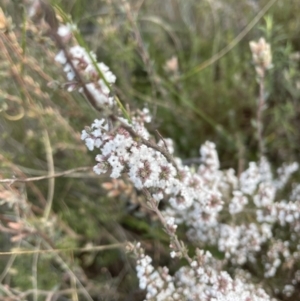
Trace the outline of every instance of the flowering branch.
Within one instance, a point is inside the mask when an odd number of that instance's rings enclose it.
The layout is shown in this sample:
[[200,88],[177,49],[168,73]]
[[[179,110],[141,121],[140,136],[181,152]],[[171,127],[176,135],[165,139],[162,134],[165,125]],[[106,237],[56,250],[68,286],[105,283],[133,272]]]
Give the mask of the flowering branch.
[[270,46],[265,40],[264,38],[260,38],[258,42],[250,41],[250,48],[252,52],[253,60],[258,78],[259,84],[259,96],[257,108],[256,117],[257,137],[259,145],[259,153],[261,158],[265,152],[265,148],[263,136],[263,128],[262,113],[266,106],[265,99],[265,88],[264,84],[265,74],[268,69],[272,68],[272,56]]
[[150,193],[147,189],[143,189],[143,192],[145,196],[148,203],[150,209],[154,211],[157,215],[165,230],[171,240],[170,248],[174,250],[171,253],[171,257],[183,257],[187,260],[190,265],[192,261],[192,260],[189,256],[186,248],[183,242],[180,242],[176,234],[177,225],[174,224],[175,220],[174,218],[169,218],[167,221],[165,218],[162,214],[158,208],[158,203],[152,198]]

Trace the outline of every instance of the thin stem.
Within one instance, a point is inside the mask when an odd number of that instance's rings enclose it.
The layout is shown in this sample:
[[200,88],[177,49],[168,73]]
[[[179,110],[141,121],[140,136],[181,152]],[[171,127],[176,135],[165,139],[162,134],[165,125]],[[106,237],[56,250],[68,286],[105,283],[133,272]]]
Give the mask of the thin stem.
[[259,77],[259,96],[257,110],[256,118],[257,128],[257,136],[259,147],[259,154],[260,158],[264,155],[265,151],[265,148],[263,136],[263,124],[262,120],[263,116],[263,111],[265,107],[265,94],[264,77],[264,73],[263,75]]
[[185,259],[191,264],[192,260],[189,256],[187,250],[187,249],[183,244],[183,243],[179,241],[177,235],[173,232],[168,229],[167,223],[164,217],[158,208],[157,203],[151,196],[150,192],[146,189],[143,189],[143,192],[152,209],[157,215],[165,230],[171,239],[171,244],[173,244],[176,248],[176,250],[180,252]]
[[[38,293],[38,266],[39,254],[38,252],[33,255],[32,272],[32,276],[33,294],[33,299],[34,301],[38,301],[39,294]],[[41,239],[38,239],[37,246],[36,245],[36,250],[40,250],[41,243]]]
[[42,176],[37,177],[21,178],[20,178],[1,179],[0,182],[1,183],[7,183],[12,184],[16,182],[30,182],[44,180],[46,179],[59,177],[74,173],[78,172],[79,171],[86,171],[91,170],[91,167],[78,167],[80,168],[76,168],[53,174]]
[[50,215],[51,210],[53,201],[55,186],[55,177],[50,177],[55,174],[54,173],[54,166],[53,153],[51,145],[49,136],[47,130],[44,130],[44,136],[43,138],[46,152],[46,156],[49,174],[50,178],[48,180],[48,189],[47,204],[45,208],[44,215],[45,220],[47,221]]

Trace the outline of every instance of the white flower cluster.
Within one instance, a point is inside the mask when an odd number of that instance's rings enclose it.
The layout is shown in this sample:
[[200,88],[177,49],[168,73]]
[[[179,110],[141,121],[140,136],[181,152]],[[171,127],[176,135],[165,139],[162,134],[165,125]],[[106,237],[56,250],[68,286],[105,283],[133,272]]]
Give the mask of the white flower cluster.
[[[262,245],[273,237],[272,229],[275,222],[283,226],[290,224],[295,232],[300,231],[300,203],[298,190],[296,186],[293,193],[294,200],[275,202],[276,195],[282,186],[277,183],[286,183],[293,172],[297,171],[297,164],[285,165],[278,170],[279,178],[274,181],[269,162],[263,157],[259,163],[251,162],[248,169],[243,172],[239,177],[235,176],[233,170],[221,171],[217,153],[214,144],[207,141],[200,149],[201,164],[198,170],[198,181],[204,183],[206,187],[210,187],[210,194],[216,196],[211,203],[206,202],[206,206],[196,200],[188,208],[179,210],[172,208],[167,208],[163,214],[168,217],[173,216],[177,223],[185,223],[188,227],[187,237],[198,245],[206,243],[217,246],[219,251],[223,252],[226,258],[235,264],[241,265],[248,261],[255,262],[255,254],[261,250]],[[246,220],[239,224],[233,222],[236,214],[246,214],[252,222]],[[222,222],[227,208],[233,219],[226,218],[227,223]],[[249,204],[249,209],[245,208]]]
[[274,277],[278,268],[281,264],[282,263],[282,259],[280,258],[288,259],[291,255],[289,249],[289,242],[287,241],[283,242],[283,241],[279,239],[274,242],[273,243],[269,249],[266,255],[267,255],[267,261],[265,264],[265,271],[264,275],[266,279],[267,278]]
[[139,285],[141,289],[146,289],[147,291],[146,300],[155,300],[159,301],[172,300],[180,300],[179,295],[175,293],[175,289],[173,280],[171,276],[170,276],[166,267],[155,270],[151,264],[152,260],[149,256],[145,255],[146,256],[141,256],[141,258],[137,260],[136,270],[137,272],[137,276],[139,279]]
[[232,192],[233,196],[229,205],[229,213],[233,215],[243,211],[244,207],[248,204],[248,199],[241,191],[237,190]]
[[293,164],[283,164],[283,166],[278,169],[277,172],[279,176],[277,180],[276,180],[274,184],[278,189],[282,189],[285,186],[289,179],[291,175],[292,174],[299,169],[299,164],[296,162],[291,163]]
[[[172,207],[177,210],[182,210],[188,208],[195,202],[203,207],[209,214],[214,214],[222,209],[222,202],[220,198],[220,194],[209,189],[205,189],[202,184],[203,182],[197,173],[192,173],[190,169],[181,165],[180,159],[176,159],[178,171],[166,158],[163,154],[156,150],[137,141],[131,137],[128,131],[120,126],[115,132],[111,130],[103,118],[102,120],[95,120],[91,127],[82,131],[82,137],[90,151],[96,148],[101,151],[96,157],[97,164],[94,168],[95,173],[102,174],[111,171],[110,176],[113,178],[121,177],[121,173],[127,173],[132,182],[137,189],[141,189],[145,188],[151,191],[152,196],[157,202],[164,198],[168,198]],[[144,125],[145,122],[151,120],[148,115],[149,111],[145,108],[142,112],[138,112],[138,116],[132,119],[131,125],[124,118],[118,118],[122,123],[131,128],[141,137],[148,140],[150,136]]]
[[[163,199],[168,199],[170,205],[162,214],[166,222],[165,226],[169,234],[176,232],[177,224],[184,223],[189,229],[187,234],[191,241],[198,245],[204,243],[216,246],[233,265],[241,266],[247,262],[256,263],[256,253],[262,250],[262,245],[271,241],[273,235],[272,231],[273,225],[277,223],[282,226],[288,224],[292,226],[294,230],[300,229],[300,209],[298,187],[294,189],[293,200],[276,202],[276,196],[281,187],[278,183],[286,183],[291,175],[296,169],[296,164],[286,165],[280,169],[279,178],[274,180],[268,161],[263,157],[259,163],[251,162],[246,170],[238,178],[232,169],[225,171],[220,170],[220,165],[215,145],[211,142],[207,142],[200,147],[201,163],[196,173],[188,166],[183,166],[180,159],[175,158],[176,166],[172,165],[162,153],[155,149],[142,143],[139,138],[133,138],[126,128],[130,127],[138,136],[150,141],[150,135],[145,127],[145,123],[151,121],[148,110],[144,109],[133,118],[131,123],[122,118],[118,118],[120,123],[115,129],[104,120],[96,120],[90,128],[86,128],[82,133],[82,138],[90,150],[98,149],[101,153],[96,156],[97,165],[93,169],[98,174],[110,172],[111,178],[118,178],[125,172],[137,189],[146,189],[157,202]],[[179,270],[174,277],[169,276],[167,268],[155,270],[151,264],[151,259],[146,256],[138,262],[137,270],[140,281],[140,287],[147,290],[147,300],[242,300],[253,293],[247,293],[242,282],[232,280],[224,271],[220,275],[214,270],[207,273],[214,279],[220,279],[229,285],[228,295],[223,292],[220,296],[220,288],[214,291],[215,284],[211,279],[205,282],[193,268],[185,267]],[[264,259],[265,277],[272,277],[282,263],[275,255],[280,253],[272,253]],[[236,215],[250,214],[252,222],[245,220],[235,224]],[[173,145],[168,140],[159,142],[159,146],[173,151]],[[180,251],[173,247],[170,254],[172,258],[179,257]],[[263,292],[256,300],[269,300]],[[293,254],[294,258],[298,257],[300,252]],[[223,219],[225,213],[228,218]]]
[[277,222],[282,226],[289,224],[293,227],[294,231],[300,231],[300,201],[295,201],[297,202],[291,201],[287,202],[285,201],[281,201],[272,204],[261,209],[258,209],[256,213],[257,215],[257,221],[260,222],[276,223]]
[[244,264],[247,260],[254,261],[253,254],[261,250],[261,245],[268,239],[272,237],[271,227],[267,224],[264,224],[259,227],[259,226],[253,223],[251,223],[238,226],[238,225],[233,226],[225,224],[219,224],[219,232],[218,247],[220,251],[224,252],[226,258],[232,262],[236,264],[240,265]]
[[259,76],[264,76],[265,69],[266,70],[272,68],[272,56],[270,44],[266,43],[265,39],[264,38],[260,38],[258,42],[252,41],[249,43],[252,54],[253,60],[254,65],[255,63],[255,68],[258,75]]
[[174,276],[169,275],[169,271],[166,267],[155,269],[151,263],[152,259],[145,254],[139,243],[135,246],[131,245],[130,250],[134,252],[137,258],[137,262],[136,269],[140,288],[146,290],[146,296],[145,301],[175,301],[179,300],[196,301],[246,301],[250,300],[259,301],[270,301],[270,298],[263,289],[255,287],[244,282],[244,279],[233,279],[227,272],[219,270],[217,263],[212,257],[210,253],[202,250],[197,250],[195,260],[191,262],[191,266],[186,266],[179,269]]
[[[75,45],[68,50],[68,57],[72,63],[71,65],[66,56],[65,49],[60,51],[55,58],[56,61],[64,66],[64,72],[66,73],[68,81],[67,85],[70,92],[77,88],[82,94],[84,91],[82,83],[78,82],[78,78],[75,77],[77,73],[81,76],[84,83],[85,88],[93,98],[98,107],[111,107],[115,104],[115,100],[110,94],[110,85],[116,82],[116,77],[103,62],[97,64],[96,55],[92,52],[88,53],[84,48],[78,45]],[[69,32],[65,25],[58,28],[58,35],[63,36]]]

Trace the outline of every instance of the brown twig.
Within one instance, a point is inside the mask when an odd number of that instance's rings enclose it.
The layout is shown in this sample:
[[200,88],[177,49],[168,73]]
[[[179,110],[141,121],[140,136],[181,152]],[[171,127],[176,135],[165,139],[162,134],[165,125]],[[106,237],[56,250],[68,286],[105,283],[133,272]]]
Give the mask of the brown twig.
[[126,246],[127,242],[123,242],[125,243],[119,243],[108,245],[98,246],[79,248],[56,248],[44,249],[36,250],[38,249],[30,250],[23,250],[23,249],[5,252],[0,252],[0,256],[15,255],[23,255],[42,254],[60,253],[73,251],[74,252],[97,252],[107,250],[117,249],[118,248],[122,248]]
[[176,249],[176,251],[179,251],[184,258],[191,264],[192,260],[189,256],[186,248],[183,244],[183,243],[179,241],[177,235],[173,232],[168,229],[167,223],[164,217],[158,208],[157,202],[153,199],[150,193],[147,189],[143,189],[143,192],[146,198],[149,203],[150,207],[157,215],[164,228],[171,240],[171,244],[172,246],[173,244]]
[[12,184],[16,182],[30,182],[43,180],[53,178],[59,177],[74,173],[80,171],[87,171],[93,169],[90,167],[78,167],[80,168],[76,168],[61,172],[49,175],[42,176],[36,177],[25,178],[21,179],[22,178],[1,179],[0,182],[1,183],[8,183]]
[[265,146],[263,136],[263,124],[262,117],[263,111],[265,107],[265,96],[264,75],[263,73],[260,77],[259,75],[259,96],[257,110],[256,114],[257,132],[257,137],[259,146],[259,150],[260,158],[264,155],[265,151]]

